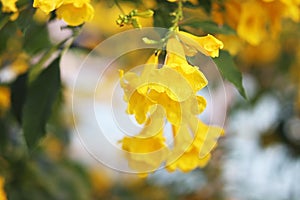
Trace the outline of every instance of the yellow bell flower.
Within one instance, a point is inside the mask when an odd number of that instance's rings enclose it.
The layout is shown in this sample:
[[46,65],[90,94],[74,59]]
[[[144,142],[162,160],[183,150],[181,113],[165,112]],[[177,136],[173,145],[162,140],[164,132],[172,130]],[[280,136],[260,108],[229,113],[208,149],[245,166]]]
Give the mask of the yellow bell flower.
[[214,58],[219,56],[219,49],[222,49],[224,45],[223,45],[222,41],[219,40],[213,36],[209,34],[207,36],[199,37],[189,33],[183,31],[179,31],[178,34],[178,35],[184,46],[188,51],[189,49],[189,56],[191,56],[195,55],[197,51],[199,51],[205,55],[210,56]]
[[[128,102],[128,107],[127,112],[130,114],[135,114],[135,117],[138,123],[142,123],[145,121],[148,110],[151,105],[159,104],[164,106],[169,112],[167,112],[167,117],[171,122],[175,123],[181,115],[179,102],[183,102],[189,98],[194,92],[187,79],[181,75],[181,73],[171,68],[166,66],[157,70],[158,56],[153,55],[148,61],[140,78],[137,74],[131,72],[127,72],[124,76],[121,72],[121,80],[120,82],[121,86],[124,90],[125,95],[124,96],[125,101]],[[207,83],[207,82],[204,76],[200,78],[195,81],[200,81],[201,87]]]
[[56,9],[63,4],[64,1],[62,0],[34,0],[33,5],[34,8],[38,8],[40,9],[47,14],[48,14]]
[[9,19],[12,21],[16,20],[18,18],[19,14],[18,10],[16,6],[16,4],[17,0],[0,0],[0,1],[2,4],[2,12],[7,13],[11,13],[12,11],[12,13]]
[[[267,16],[265,11],[263,7],[260,5],[258,1],[246,1],[242,3],[241,10],[242,8],[239,23],[237,29],[237,31],[238,35],[249,43],[253,45],[257,45],[265,38],[267,34],[266,29]],[[253,11],[255,11],[255,14],[253,14]]]
[[163,133],[164,115],[164,110],[159,106],[157,106],[154,111],[151,115],[146,124],[145,128],[137,135],[133,137],[129,137],[127,136],[122,139],[122,149],[126,151],[126,156],[128,159],[130,168],[135,170],[140,173],[147,173],[156,170],[162,163],[166,158],[168,151],[167,147],[165,143],[165,136],[164,138]]
[[82,0],[72,1],[68,0],[70,1],[64,1],[63,5],[57,8],[56,12],[57,16],[59,19],[63,19],[68,25],[73,26],[77,26],[87,21],[90,21],[94,16],[94,9],[90,3],[89,0]]
[[193,90],[193,92],[195,92],[202,89],[203,88],[207,85],[207,80],[201,71],[196,67],[189,65],[187,61],[186,60],[184,55],[177,54],[177,52],[181,51],[182,52],[184,51],[179,42],[178,40],[177,43],[175,53],[172,49],[171,51],[172,42],[176,44],[176,40],[174,40],[170,39],[167,44],[167,50],[169,53],[167,54],[166,63],[166,67],[169,68],[173,69],[177,72],[181,74],[189,84],[190,86]]
[[216,147],[217,143],[217,139],[224,134],[224,130],[218,127],[213,126],[209,126],[205,124],[198,119],[194,117],[190,119],[190,124],[184,124],[179,127],[174,127],[174,132],[175,146],[171,156],[169,156],[166,165],[166,169],[171,172],[177,169],[179,169],[184,172],[187,172],[193,170],[198,167],[204,167],[210,159],[211,155],[210,152]]
[[6,194],[4,190],[4,178],[0,176],[0,200],[7,200]]
[[17,12],[18,10],[16,6],[16,4],[17,0],[1,0],[2,6],[2,12]]

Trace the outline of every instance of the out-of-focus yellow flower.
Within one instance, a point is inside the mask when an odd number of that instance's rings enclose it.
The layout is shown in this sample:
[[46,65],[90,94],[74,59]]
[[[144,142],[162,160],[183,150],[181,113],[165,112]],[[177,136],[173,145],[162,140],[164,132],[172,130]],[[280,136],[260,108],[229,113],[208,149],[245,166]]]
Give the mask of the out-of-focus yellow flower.
[[63,4],[64,0],[34,0],[33,5],[34,8],[38,8],[40,9],[47,14],[53,11]]
[[[249,43],[253,45],[258,45],[265,38],[267,34],[266,27],[266,23],[267,17],[266,13],[264,9],[259,3],[258,1],[246,1],[242,3],[241,9],[241,13],[239,23],[237,28],[237,32],[240,37],[244,39]],[[253,11],[255,11],[255,14],[253,14]]]
[[224,50],[225,50],[229,51],[231,55],[237,55],[243,48],[245,43],[244,42],[241,38],[236,35],[221,35],[221,34],[217,36],[224,44]]
[[63,5],[57,8],[56,12],[57,16],[59,19],[63,19],[68,25],[73,26],[77,26],[87,21],[90,21],[94,16],[94,9],[90,3],[89,0],[79,0],[75,1],[67,0],[68,1],[64,1]]
[[64,147],[61,141],[53,136],[50,135],[44,140],[43,144],[45,148],[46,151],[50,157],[54,160],[59,160],[63,155],[63,151]]
[[108,190],[112,187],[113,183],[111,178],[104,170],[97,168],[93,168],[89,170],[89,176],[91,181],[93,192],[97,194],[104,194],[102,193]]
[[6,194],[4,190],[4,178],[0,176],[0,200],[7,200]]
[[[269,66],[264,64],[266,64],[276,60],[280,54],[281,48],[280,44],[274,40],[269,39],[262,42],[261,42],[259,46],[245,45],[242,50],[243,51],[239,54],[238,54],[241,59],[246,63],[250,64],[258,64],[261,66]],[[263,51],[260,50],[263,49]]]
[[[271,37],[276,38],[281,30],[282,19],[289,18],[297,22],[300,20],[299,0],[247,0],[243,1],[233,0],[226,0],[221,3],[216,2],[213,4],[212,17],[215,22],[221,25],[224,23],[226,23],[233,28],[237,30],[238,36],[246,41],[250,44],[255,46],[258,45],[265,40]],[[255,14],[252,12],[255,11]]]
[[17,12],[18,10],[16,6],[16,4],[17,0],[1,0],[2,6],[2,12],[9,12],[7,13],[12,12]]
[[1,0],[2,6],[2,12],[8,13],[12,13],[11,17],[10,15],[10,20],[13,21],[17,19],[19,15],[18,8],[17,10],[16,4],[17,0]]
[[299,22],[300,18],[300,11],[299,7],[300,5],[300,1],[298,0],[280,0],[284,5],[285,3],[285,7],[286,7],[284,12],[284,16],[290,18],[296,22]]
[[18,55],[17,59],[11,64],[11,70],[17,75],[21,74],[27,71],[29,67],[28,55],[24,53],[20,53],[22,54]]
[[236,29],[238,25],[240,19],[241,7],[241,1],[239,0],[226,0],[224,4],[224,11],[222,11],[224,15],[224,19],[227,24],[233,28]]
[[10,107],[10,89],[8,87],[4,86],[0,86],[0,114],[1,114],[5,111]]
[[209,34],[207,36],[199,37],[198,37],[194,35],[183,31],[178,31],[178,35],[180,39],[184,45],[186,52],[187,55],[191,56],[195,55],[196,51],[199,51],[205,55],[213,57],[218,57],[219,55],[219,49],[222,49],[224,45],[223,45],[222,41],[219,40],[213,36]]

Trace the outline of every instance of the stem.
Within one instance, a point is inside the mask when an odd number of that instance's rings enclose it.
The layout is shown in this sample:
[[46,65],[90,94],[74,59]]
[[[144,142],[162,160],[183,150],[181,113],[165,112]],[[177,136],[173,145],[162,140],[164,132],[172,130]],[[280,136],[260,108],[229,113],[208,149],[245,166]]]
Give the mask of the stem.
[[175,13],[175,19],[173,21],[173,26],[169,29],[172,31],[174,31],[178,29],[179,23],[183,18],[183,5],[182,0],[179,0],[178,3],[178,8]]

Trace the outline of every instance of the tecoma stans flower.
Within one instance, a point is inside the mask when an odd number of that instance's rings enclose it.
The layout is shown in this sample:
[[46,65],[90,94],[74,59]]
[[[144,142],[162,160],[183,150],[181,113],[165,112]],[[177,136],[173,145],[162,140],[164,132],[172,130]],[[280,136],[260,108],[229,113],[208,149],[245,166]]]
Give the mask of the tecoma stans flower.
[[47,14],[53,11],[63,4],[63,0],[34,0],[33,5],[34,8],[38,8],[40,9]]
[[[122,149],[126,151],[126,155],[130,168],[137,171],[140,175],[145,175],[157,169],[165,163],[168,170],[172,171],[179,169],[185,172],[191,171],[197,167],[204,167],[210,158],[210,151],[216,146],[217,138],[223,134],[223,129],[206,125],[196,117],[206,108],[206,99],[196,94],[206,86],[208,81],[198,67],[190,65],[186,59],[186,45],[214,57],[218,55],[218,50],[224,45],[216,39],[207,39],[194,41],[190,38],[184,37],[177,37],[178,32],[169,36],[166,47],[166,53],[163,64],[159,64],[159,60],[160,52],[152,55],[147,61],[141,74],[120,71],[120,84],[124,91],[124,100],[128,103],[127,108],[127,113],[135,116],[136,121],[140,124],[144,124],[142,131],[133,137],[126,136],[121,141],[122,145]],[[167,122],[173,127],[173,141],[172,148],[166,145],[167,141],[164,135],[164,127]]]
[[137,135],[133,137],[129,137],[127,136],[122,139],[122,148],[126,151],[126,156],[129,162],[129,166],[133,169],[139,172],[152,172],[158,168],[159,168],[162,163],[166,158],[168,150],[165,142],[165,137],[163,136],[163,132],[164,116],[165,114],[163,109],[159,106],[157,106],[151,115],[146,124],[143,130]]
[[190,122],[179,127],[173,127],[173,131],[175,143],[172,153],[168,158],[166,165],[167,170],[172,172],[177,169],[179,169],[184,172],[188,172],[198,167],[204,167],[209,160],[211,156],[210,151],[216,147],[217,143],[217,139],[224,134],[224,130],[222,128],[214,126],[209,126],[205,124],[195,117],[190,118]]
[[16,4],[17,0],[1,0],[2,6],[2,12],[17,12],[18,10],[16,6]]
[[57,18],[62,19],[70,26],[77,26],[87,21],[90,21],[94,16],[94,9],[90,3],[90,0],[34,0],[33,5],[33,7],[41,9],[43,11],[48,14],[49,13],[55,10],[56,10],[56,12]]
[[94,9],[90,3],[89,0],[72,0],[74,1],[69,0],[65,0],[63,4],[58,8],[56,12],[57,16],[59,19],[63,19],[68,25],[73,26],[77,26],[87,21],[91,21],[94,16]]
[[2,5],[2,12],[7,13],[12,13],[11,17],[10,15],[10,20],[13,21],[17,19],[19,15],[19,13],[18,9],[16,5],[17,0],[0,0],[0,1]]
[[202,53],[207,56],[210,56],[214,58],[219,56],[219,49],[222,49],[224,45],[223,45],[222,41],[219,40],[213,36],[209,34],[207,36],[199,37],[189,33],[182,31],[178,31],[178,35],[183,44],[184,49],[185,48],[187,56],[194,56],[197,52],[198,51]]

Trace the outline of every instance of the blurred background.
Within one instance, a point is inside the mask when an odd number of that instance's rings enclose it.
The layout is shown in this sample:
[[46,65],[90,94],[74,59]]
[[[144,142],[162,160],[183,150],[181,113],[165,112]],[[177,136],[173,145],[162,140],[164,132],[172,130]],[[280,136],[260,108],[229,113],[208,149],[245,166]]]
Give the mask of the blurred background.
[[[300,200],[300,46],[299,1],[270,1],[258,0],[241,2],[233,0],[223,1],[199,1],[186,1],[183,14],[187,20],[182,22],[182,29],[200,36],[207,32],[213,34],[224,43],[224,48],[230,52],[238,69],[242,72],[247,99],[243,98],[231,83],[222,79],[212,60],[207,58],[208,65],[199,66],[208,78],[209,86],[201,93],[208,101],[208,107],[201,117],[209,122],[224,126],[226,135],[220,139],[218,147],[212,152],[212,158],[205,168],[186,173],[178,172],[170,173],[162,168],[145,178],[141,178],[134,174],[120,172],[110,165],[100,161],[93,152],[98,152],[104,160],[109,160],[126,168],[126,161],[122,156],[106,148],[105,144],[97,141],[99,125],[106,132],[111,132],[107,138],[118,146],[118,142],[122,137],[118,125],[118,116],[125,114],[126,107],[118,81],[119,77],[118,69],[129,70],[134,67],[144,64],[153,51],[149,50],[138,50],[119,57],[104,71],[102,62],[110,59],[99,52],[89,53],[100,44],[114,35],[133,28],[129,26],[118,26],[115,21],[119,18],[120,10],[113,1],[93,1],[95,12],[93,20],[82,27],[81,32],[61,58],[60,65],[62,88],[54,105],[54,111],[47,125],[47,134],[29,156],[24,158],[24,141],[19,137],[21,131],[14,113],[19,111],[12,99],[21,99],[24,82],[22,75],[39,56],[44,47],[58,43],[71,35],[73,31],[61,27],[65,25],[63,21],[55,19],[44,25],[49,17],[38,11],[34,15],[35,28],[28,30],[37,35],[28,43],[19,31],[9,25],[1,30],[0,69],[0,153],[0,174],[5,180],[4,191],[9,199],[155,199],[240,200]],[[136,8],[141,10],[152,9],[155,13],[153,18],[139,18],[139,23],[144,27],[160,26],[168,28],[167,19],[177,5],[167,1],[138,0],[140,1],[118,1],[125,14]],[[254,31],[263,20],[250,17],[252,21],[242,20],[250,16],[263,17],[262,11],[266,13],[265,31]],[[240,23],[246,23],[250,35],[259,35],[259,39],[249,38]],[[87,111],[86,106],[93,102],[94,115]],[[97,80],[101,74],[96,90],[92,79]],[[199,18],[208,23],[196,23]],[[107,51],[115,51],[119,46],[115,46]],[[279,9],[289,4],[285,11]],[[93,145],[93,151],[89,150],[89,145]],[[251,8],[259,8],[256,13]],[[86,140],[82,137],[89,138],[88,145]],[[98,123],[92,123],[96,118]],[[84,66],[85,74],[81,71]]]

